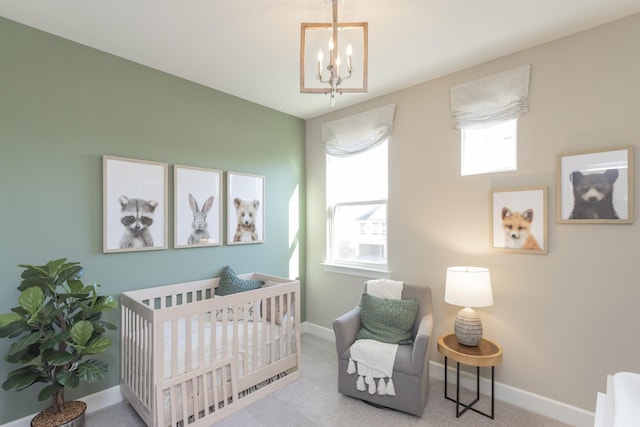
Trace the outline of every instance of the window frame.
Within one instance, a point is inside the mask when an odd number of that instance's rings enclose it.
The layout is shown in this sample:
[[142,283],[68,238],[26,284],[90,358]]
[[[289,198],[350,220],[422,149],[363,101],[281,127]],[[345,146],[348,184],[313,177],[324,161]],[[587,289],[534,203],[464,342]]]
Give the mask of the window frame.
[[[389,205],[388,204],[388,157],[389,139],[387,139],[386,159],[387,165],[387,189],[386,193],[387,197],[353,201],[349,200],[345,201],[343,198],[336,202],[332,202],[330,193],[331,189],[328,184],[331,180],[329,173],[328,167],[325,167],[327,188],[325,189],[327,202],[326,213],[326,247],[325,260],[322,264],[326,271],[336,273],[352,275],[371,278],[389,278],[391,274],[389,270],[389,261],[388,257],[389,249],[388,220]],[[387,220],[384,229],[384,258],[383,262],[370,262],[356,261],[338,257],[334,250],[336,226],[335,216],[337,211],[340,207],[359,206],[365,205],[383,205]]]

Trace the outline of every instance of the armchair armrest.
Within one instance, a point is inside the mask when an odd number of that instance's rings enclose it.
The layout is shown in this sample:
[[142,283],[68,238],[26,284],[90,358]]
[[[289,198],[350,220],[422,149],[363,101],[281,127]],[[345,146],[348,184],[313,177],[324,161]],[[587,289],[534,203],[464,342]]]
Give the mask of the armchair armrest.
[[360,307],[356,305],[356,307],[334,320],[333,327],[336,339],[336,348],[338,357],[341,357],[347,349],[355,341],[356,333],[361,329],[360,314]]
[[412,366],[416,375],[420,375],[423,371],[429,343],[433,328],[434,322],[432,313],[423,316],[420,321],[417,333],[413,343],[412,360]]

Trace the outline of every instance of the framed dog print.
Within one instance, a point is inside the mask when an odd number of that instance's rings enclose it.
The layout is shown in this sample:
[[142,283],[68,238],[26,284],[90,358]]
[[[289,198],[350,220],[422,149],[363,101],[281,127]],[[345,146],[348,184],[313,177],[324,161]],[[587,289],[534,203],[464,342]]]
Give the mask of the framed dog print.
[[217,246],[222,244],[222,172],[218,170],[174,165],[174,248],[184,248],[208,246]]
[[227,172],[227,244],[247,244],[264,242],[264,198],[265,178],[263,176],[234,172]]
[[629,146],[600,151],[587,151],[572,153],[565,153],[558,156],[558,198],[557,223],[633,223],[634,214],[633,205],[633,147]]
[[522,187],[524,188],[498,189],[490,191],[490,223],[492,248],[505,252],[532,254],[548,254],[547,203],[547,187]]
[[168,164],[115,157],[104,155],[103,160],[103,253],[167,249],[167,186]]

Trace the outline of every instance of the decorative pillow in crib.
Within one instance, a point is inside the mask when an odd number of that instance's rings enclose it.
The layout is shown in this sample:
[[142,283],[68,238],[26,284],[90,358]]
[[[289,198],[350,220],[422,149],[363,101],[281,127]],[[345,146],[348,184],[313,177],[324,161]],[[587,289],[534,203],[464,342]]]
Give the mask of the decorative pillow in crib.
[[264,282],[259,280],[243,279],[239,278],[233,270],[228,265],[223,269],[218,286],[215,293],[218,295],[222,296],[236,293],[253,290],[260,288]]
[[360,317],[362,326],[356,335],[356,339],[372,339],[386,343],[397,344],[411,344],[413,327],[417,313],[419,304],[417,300],[404,300],[379,298],[366,293],[362,294]]
[[[287,296],[281,296],[275,299],[275,318],[274,320],[277,325],[282,325],[282,312],[281,308],[280,299],[284,300],[283,306],[286,306],[287,302]],[[271,321],[272,316],[271,309],[271,304],[270,299],[263,300],[262,315],[267,321]],[[262,287],[263,288],[279,285],[281,283],[274,281],[266,280]]]

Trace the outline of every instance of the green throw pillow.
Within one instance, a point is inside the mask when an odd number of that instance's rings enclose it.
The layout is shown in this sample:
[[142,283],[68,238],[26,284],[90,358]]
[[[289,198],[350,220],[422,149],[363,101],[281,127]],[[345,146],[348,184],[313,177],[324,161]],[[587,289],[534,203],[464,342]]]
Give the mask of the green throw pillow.
[[221,275],[219,284],[215,291],[216,295],[222,296],[236,293],[258,289],[262,286],[263,282],[258,280],[240,279],[232,269],[227,266],[224,269]]
[[360,316],[362,327],[356,335],[356,339],[372,339],[386,343],[397,344],[410,344],[413,342],[412,337],[412,332],[419,305],[418,300],[401,300],[380,298],[364,293],[362,295]]

